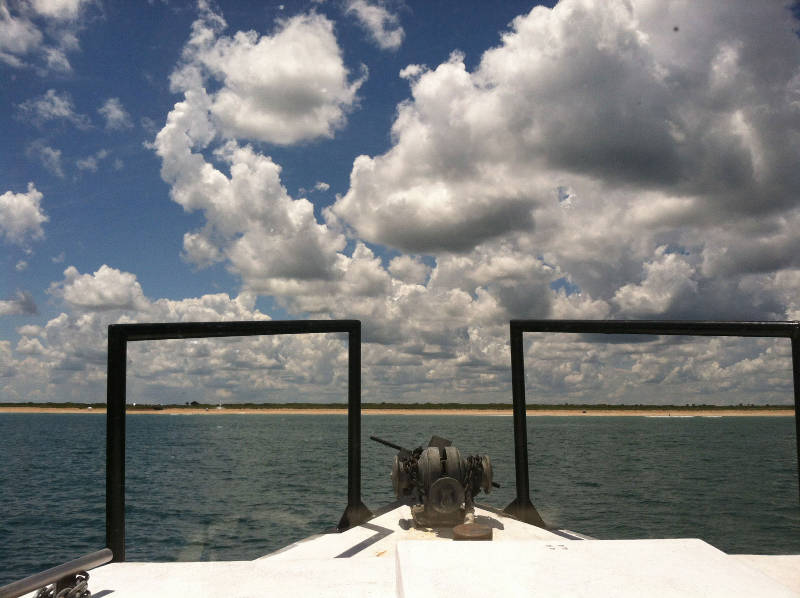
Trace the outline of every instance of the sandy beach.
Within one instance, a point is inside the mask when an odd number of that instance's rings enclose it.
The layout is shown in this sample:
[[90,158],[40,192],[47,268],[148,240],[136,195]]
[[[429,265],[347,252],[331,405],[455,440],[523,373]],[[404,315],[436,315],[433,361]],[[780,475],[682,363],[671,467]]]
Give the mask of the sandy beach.
[[[531,409],[527,411],[527,416],[567,416],[590,417],[619,416],[680,417],[777,416],[785,417],[794,415],[794,410],[788,407],[784,409],[744,409],[736,408],[714,409],[582,409],[578,408],[556,409]],[[127,414],[210,415],[233,414],[252,414],[331,415],[346,415],[347,409],[283,408],[248,409],[229,406],[222,409],[210,408],[184,408],[144,409],[128,410]],[[511,409],[431,409],[362,409],[363,415],[437,415],[512,416]],[[105,408],[86,408],[34,407],[30,406],[16,407],[8,407],[0,406],[0,413],[65,413],[106,414]]]

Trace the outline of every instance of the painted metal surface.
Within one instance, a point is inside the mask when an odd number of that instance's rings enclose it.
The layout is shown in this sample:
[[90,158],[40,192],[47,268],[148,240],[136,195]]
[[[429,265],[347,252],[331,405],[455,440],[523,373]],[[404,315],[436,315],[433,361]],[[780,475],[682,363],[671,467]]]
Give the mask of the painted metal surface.
[[[631,597],[671,597],[702,596],[706,598],[782,598],[797,597],[796,592],[761,572],[732,559],[724,553],[699,539],[672,539],[667,540],[521,541],[500,543],[456,542],[440,547],[424,542],[404,542],[399,545],[396,560],[397,596],[421,598],[445,596],[539,596],[573,598]],[[468,563],[480,566],[459,566]]]
[[346,532],[315,536],[253,561],[153,563],[117,562],[92,570],[89,586],[94,595],[124,598],[143,596],[218,596],[247,598],[256,596],[375,597],[385,598],[455,595],[469,597],[538,595],[601,598],[607,596],[707,596],[780,598],[800,595],[800,580],[791,573],[800,570],[800,556],[730,556],[698,539],[644,540],[571,540],[558,533],[532,526],[496,512],[477,508],[477,520],[494,528],[493,541],[453,541],[452,530],[414,528],[409,506],[400,506]]

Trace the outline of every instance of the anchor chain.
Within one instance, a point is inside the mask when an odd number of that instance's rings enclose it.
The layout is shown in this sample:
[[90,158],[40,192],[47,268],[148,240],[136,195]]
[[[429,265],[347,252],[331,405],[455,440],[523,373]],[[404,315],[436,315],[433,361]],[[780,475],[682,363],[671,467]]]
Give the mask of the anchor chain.
[[88,589],[88,583],[89,575],[87,571],[82,571],[62,579],[50,586],[46,586],[40,589],[36,594],[34,598],[91,598],[91,593]]
[[477,492],[481,484],[483,475],[482,462],[482,458],[478,455],[466,456],[466,468],[464,484],[465,492],[465,502],[468,507],[471,506],[473,497]]
[[411,487],[417,489],[420,500],[424,501],[425,493],[423,486],[418,479],[418,460],[422,452],[422,447],[417,447],[406,457],[401,458],[400,462],[400,466],[403,472],[406,473],[411,481]]

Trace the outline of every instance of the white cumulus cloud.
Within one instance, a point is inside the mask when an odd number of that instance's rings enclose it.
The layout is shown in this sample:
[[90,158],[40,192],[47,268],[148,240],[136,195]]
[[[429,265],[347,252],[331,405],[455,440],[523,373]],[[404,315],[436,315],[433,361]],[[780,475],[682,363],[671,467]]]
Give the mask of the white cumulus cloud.
[[[245,287],[263,293],[292,293],[305,285],[327,286],[328,282],[342,277],[344,236],[315,219],[313,206],[307,199],[293,199],[282,185],[279,166],[271,158],[237,140],[224,140],[230,136],[287,144],[329,135],[343,121],[345,108],[353,102],[359,82],[349,83],[330,20],[316,14],[301,15],[282,22],[271,37],[239,32],[231,38],[219,35],[225,25],[223,18],[201,5],[201,18],[196,21],[181,64],[172,75],[173,90],[182,91],[185,98],[174,106],[152,146],[162,160],[162,177],[171,187],[171,198],[188,211],[202,210],[206,220],[203,228],[185,233],[184,257],[200,267],[227,260],[231,269],[242,277]],[[204,85],[208,76],[223,84],[220,90],[209,93]]]
[[185,101],[178,104],[170,114],[166,125],[157,136],[154,146],[162,161],[162,177],[172,186],[171,197],[188,211],[202,210],[206,218],[205,227],[184,236],[184,249],[187,258],[201,267],[226,258],[248,284],[265,292],[285,280],[298,279],[302,280],[327,279],[333,276],[338,251],[344,247],[344,238],[316,221],[311,203],[304,199],[292,199],[281,184],[280,169],[270,158],[258,153],[250,146],[242,147],[232,140],[215,151],[216,159],[228,166],[228,173],[218,170],[198,153],[192,151],[191,137],[208,132],[202,126],[198,130],[193,119],[197,113],[193,106],[194,97],[189,95]]
[[[63,303],[64,311],[41,326],[22,326],[18,328],[20,338],[14,351],[6,341],[0,342],[0,362],[3,375],[14,379],[10,392],[38,400],[101,400],[105,394],[107,326],[116,323],[269,320],[267,316],[255,308],[255,296],[245,292],[234,298],[222,293],[178,300],[146,298],[134,274],[105,265],[93,273],[82,274],[72,266],[65,270],[64,279],[52,285],[51,294]],[[343,335],[330,335],[248,337],[244,338],[176,340],[153,343],[131,343],[128,349],[129,362],[128,396],[131,400],[155,402],[182,402],[189,400],[212,402],[233,398],[240,401],[285,401],[294,399],[298,388],[302,388],[318,401],[345,400],[347,351]],[[19,296],[11,313],[18,313]],[[0,302],[1,309],[6,309],[6,302]]]
[[[800,171],[795,167],[800,89],[800,44],[787,8],[776,2],[755,8],[748,2],[704,3],[698,11],[680,2],[600,2],[592,0],[564,0],[551,9],[539,6],[515,19],[497,46],[486,51],[472,72],[458,52],[433,69],[411,64],[400,73],[410,82],[411,98],[400,105],[392,128],[393,146],[383,155],[357,157],[353,165],[350,188],[326,214],[356,238],[417,254],[471,256],[483,246],[539,256],[579,291],[581,303],[564,292],[559,311],[575,304],[592,312],[707,315],[786,317],[777,295],[758,294],[745,278],[799,266],[795,231],[800,213],[792,191],[800,186]],[[690,274],[662,270],[684,263]],[[659,246],[670,249],[655,259]],[[736,289],[739,305],[728,298]]]
[[133,274],[125,272],[103,265],[94,274],[80,274],[74,266],[68,267],[64,272],[64,280],[51,286],[50,293],[61,298],[75,310],[89,310],[96,311],[120,309],[137,311],[146,307],[147,301],[138,282]]
[[172,90],[178,92],[196,92],[209,80],[219,84],[219,89],[210,94],[207,108],[217,130],[224,137],[257,140],[283,145],[333,136],[335,131],[344,124],[347,112],[354,104],[362,79],[351,81],[334,34],[333,23],[318,13],[302,14],[281,22],[272,35],[260,35],[254,31],[238,32],[231,37],[220,35],[226,26],[224,19],[201,5],[201,16],[193,25],[191,37],[184,50],[183,63],[171,76]]
[[644,264],[644,279],[639,283],[630,283],[623,286],[616,291],[614,300],[625,313],[641,316],[661,314],[670,311],[676,302],[681,301],[686,294],[692,295],[697,293],[697,283],[693,280],[694,268],[677,254],[666,254],[666,246],[657,248],[654,260]]
[[6,242],[18,245],[24,245],[30,240],[40,239],[45,235],[41,225],[49,220],[41,207],[42,193],[38,191],[33,183],[29,183],[27,192],[19,193],[7,191],[0,196],[0,236],[4,237]]

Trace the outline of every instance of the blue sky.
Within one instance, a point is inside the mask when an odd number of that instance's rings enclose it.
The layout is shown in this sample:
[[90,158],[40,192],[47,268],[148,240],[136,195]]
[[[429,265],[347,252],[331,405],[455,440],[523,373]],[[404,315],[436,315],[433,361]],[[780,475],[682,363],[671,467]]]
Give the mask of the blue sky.
[[[28,57],[29,69],[4,68],[2,89],[4,142],[3,179],[5,190],[24,190],[31,180],[45,196],[44,207],[51,220],[44,238],[36,247],[36,266],[17,272],[14,257],[25,260],[24,249],[6,257],[7,292],[17,288],[30,289],[42,313],[48,311],[47,285],[60,277],[64,260],[85,272],[106,263],[137,274],[139,281],[162,297],[177,299],[215,289],[236,290],[238,281],[221,267],[195,272],[180,259],[182,235],[201,220],[168,200],[169,188],[159,176],[160,160],[146,146],[180,95],[170,92],[168,83],[198,13],[195,2],[139,4],[120,2],[99,5],[87,3],[78,10],[80,49],[66,54],[72,68],[68,72],[38,71],[36,56]],[[358,154],[380,154],[390,146],[389,131],[397,104],[408,97],[408,84],[396,75],[408,63],[441,63],[457,48],[474,64],[486,48],[494,44],[513,17],[529,9],[529,2],[508,2],[483,13],[468,5],[444,13],[426,5],[397,7],[398,13],[422,24],[408,30],[399,49],[378,50],[342,3],[240,3],[219,6],[231,32],[253,30],[263,34],[276,30],[280,19],[313,11],[334,21],[345,64],[356,76],[365,65],[370,74],[360,89],[359,106],[348,114],[347,126],[332,139],[311,140],[287,147],[266,146],[262,148],[282,166],[282,181],[294,196],[324,180],[331,189],[311,195],[316,207],[333,204],[336,193],[346,193],[352,161]],[[67,119],[51,119],[37,125],[20,113],[19,106],[52,90],[60,97],[70,98],[74,113],[86,119],[86,127],[77,127]],[[110,130],[98,111],[109,98],[116,98],[128,115],[127,124]],[[26,150],[37,142],[60,152],[60,176]],[[77,168],[76,161],[108,151],[95,171]],[[47,19],[33,19],[45,29]],[[48,314],[56,315],[59,307],[53,305]],[[175,271],[185,271],[186,276],[174,277]],[[138,269],[143,262],[149,263],[144,272]],[[64,252],[63,261],[51,262]],[[18,326],[19,320],[5,326]]]
[[[516,317],[799,319],[798,162],[800,143],[800,51],[795,14],[786,2],[610,2],[571,0],[537,6],[531,2],[450,3],[350,0],[315,2],[114,2],[71,0],[0,0],[1,147],[0,170],[0,400],[103,400],[105,326],[112,322],[315,317],[360,318],[365,328],[365,393],[375,400],[508,400],[507,321]],[[647,383],[654,401],[672,401],[690,391],[715,402],[773,402],[787,400],[787,346],[766,341],[740,345],[656,341],[645,358],[637,345],[609,347],[560,339],[543,349],[529,342],[530,381],[543,399],[637,401],[637,383]],[[172,344],[137,354],[141,395],[158,401],[199,384],[208,400],[272,400],[296,396],[300,387],[319,398],[341,385],[342,342],[291,339],[199,345],[221,369],[230,358],[238,364],[229,375],[199,369],[190,351]],[[653,393],[656,380],[679,385]]]

